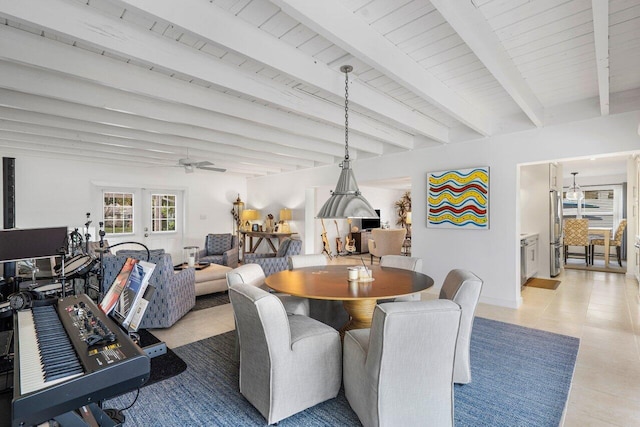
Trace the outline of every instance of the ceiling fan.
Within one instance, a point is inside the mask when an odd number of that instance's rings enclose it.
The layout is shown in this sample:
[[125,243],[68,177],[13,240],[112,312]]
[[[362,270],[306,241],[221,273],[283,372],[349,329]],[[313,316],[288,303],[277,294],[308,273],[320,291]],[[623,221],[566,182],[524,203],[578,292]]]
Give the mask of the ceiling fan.
[[194,173],[195,169],[199,169],[218,172],[226,172],[225,168],[210,167],[214,165],[214,163],[207,161],[195,161],[191,159],[187,158],[183,158],[178,160],[178,165],[184,167],[186,173]]

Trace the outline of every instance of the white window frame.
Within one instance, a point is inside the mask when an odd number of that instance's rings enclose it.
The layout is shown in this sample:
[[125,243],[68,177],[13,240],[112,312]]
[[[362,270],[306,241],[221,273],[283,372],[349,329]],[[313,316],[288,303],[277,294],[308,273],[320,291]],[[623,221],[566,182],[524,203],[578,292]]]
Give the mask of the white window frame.
[[[150,232],[154,234],[163,234],[176,233],[177,228],[179,223],[179,216],[177,206],[177,197],[175,194],[157,193],[152,193],[149,195],[151,199],[149,202],[150,204],[150,210],[149,214],[152,216],[149,219],[151,226]],[[154,203],[155,197],[159,197],[164,198],[166,197],[173,198],[173,210],[174,214],[172,218],[154,218],[154,214],[158,208],[161,210],[162,206],[155,206]],[[169,221],[172,219],[174,223],[174,230],[154,230],[156,221],[162,222]]]

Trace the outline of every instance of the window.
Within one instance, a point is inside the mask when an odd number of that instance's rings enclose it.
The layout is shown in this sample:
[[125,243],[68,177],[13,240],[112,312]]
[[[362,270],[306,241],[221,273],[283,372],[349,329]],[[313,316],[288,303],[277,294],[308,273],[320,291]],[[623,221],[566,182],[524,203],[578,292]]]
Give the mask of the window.
[[[592,227],[600,227],[613,228],[614,224],[617,224],[623,216],[623,196],[624,194],[622,185],[603,185],[599,186],[583,186],[582,190],[585,198],[581,199],[580,210],[581,217],[589,219],[589,225]],[[578,213],[578,203],[564,200],[564,218],[576,217]]]
[[169,194],[151,194],[151,214],[152,232],[176,232],[176,196]]
[[134,196],[133,193],[117,192],[103,192],[103,211],[105,232],[109,234],[125,234],[134,232],[133,209]]

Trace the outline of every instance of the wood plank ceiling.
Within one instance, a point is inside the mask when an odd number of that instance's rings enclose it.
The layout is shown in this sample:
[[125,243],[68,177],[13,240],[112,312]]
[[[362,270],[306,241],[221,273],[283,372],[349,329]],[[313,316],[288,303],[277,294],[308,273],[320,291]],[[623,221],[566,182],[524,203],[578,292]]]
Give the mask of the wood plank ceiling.
[[[141,167],[175,166],[181,158],[211,162],[230,173],[257,176],[338,163],[344,155],[344,76],[339,69],[344,63],[354,66],[349,85],[349,141],[351,158],[367,158],[439,144],[447,144],[510,131],[637,109],[640,89],[640,0],[211,0],[0,0],[0,83],[0,147],[99,162],[134,162]],[[572,111],[567,118],[559,112]]]

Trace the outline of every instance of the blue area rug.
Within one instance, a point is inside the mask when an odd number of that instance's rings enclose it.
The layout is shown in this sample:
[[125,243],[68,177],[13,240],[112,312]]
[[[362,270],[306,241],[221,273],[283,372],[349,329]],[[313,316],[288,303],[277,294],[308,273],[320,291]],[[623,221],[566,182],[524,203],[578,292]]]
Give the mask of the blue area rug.
[[[471,342],[472,383],[463,386],[455,385],[455,426],[558,426],[565,406],[573,374],[579,343],[577,338],[565,336],[476,317]],[[238,393],[238,366],[234,359],[234,333],[231,332],[173,349],[188,364],[187,370],[181,374],[142,389],[136,404],[126,412],[126,426],[265,426],[267,421]],[[279,422],[279,426],[357,426],[361,424],[341,391],[339,396]],[[126,407],[132,402],[134,392],[105,402],[105,407]]]

